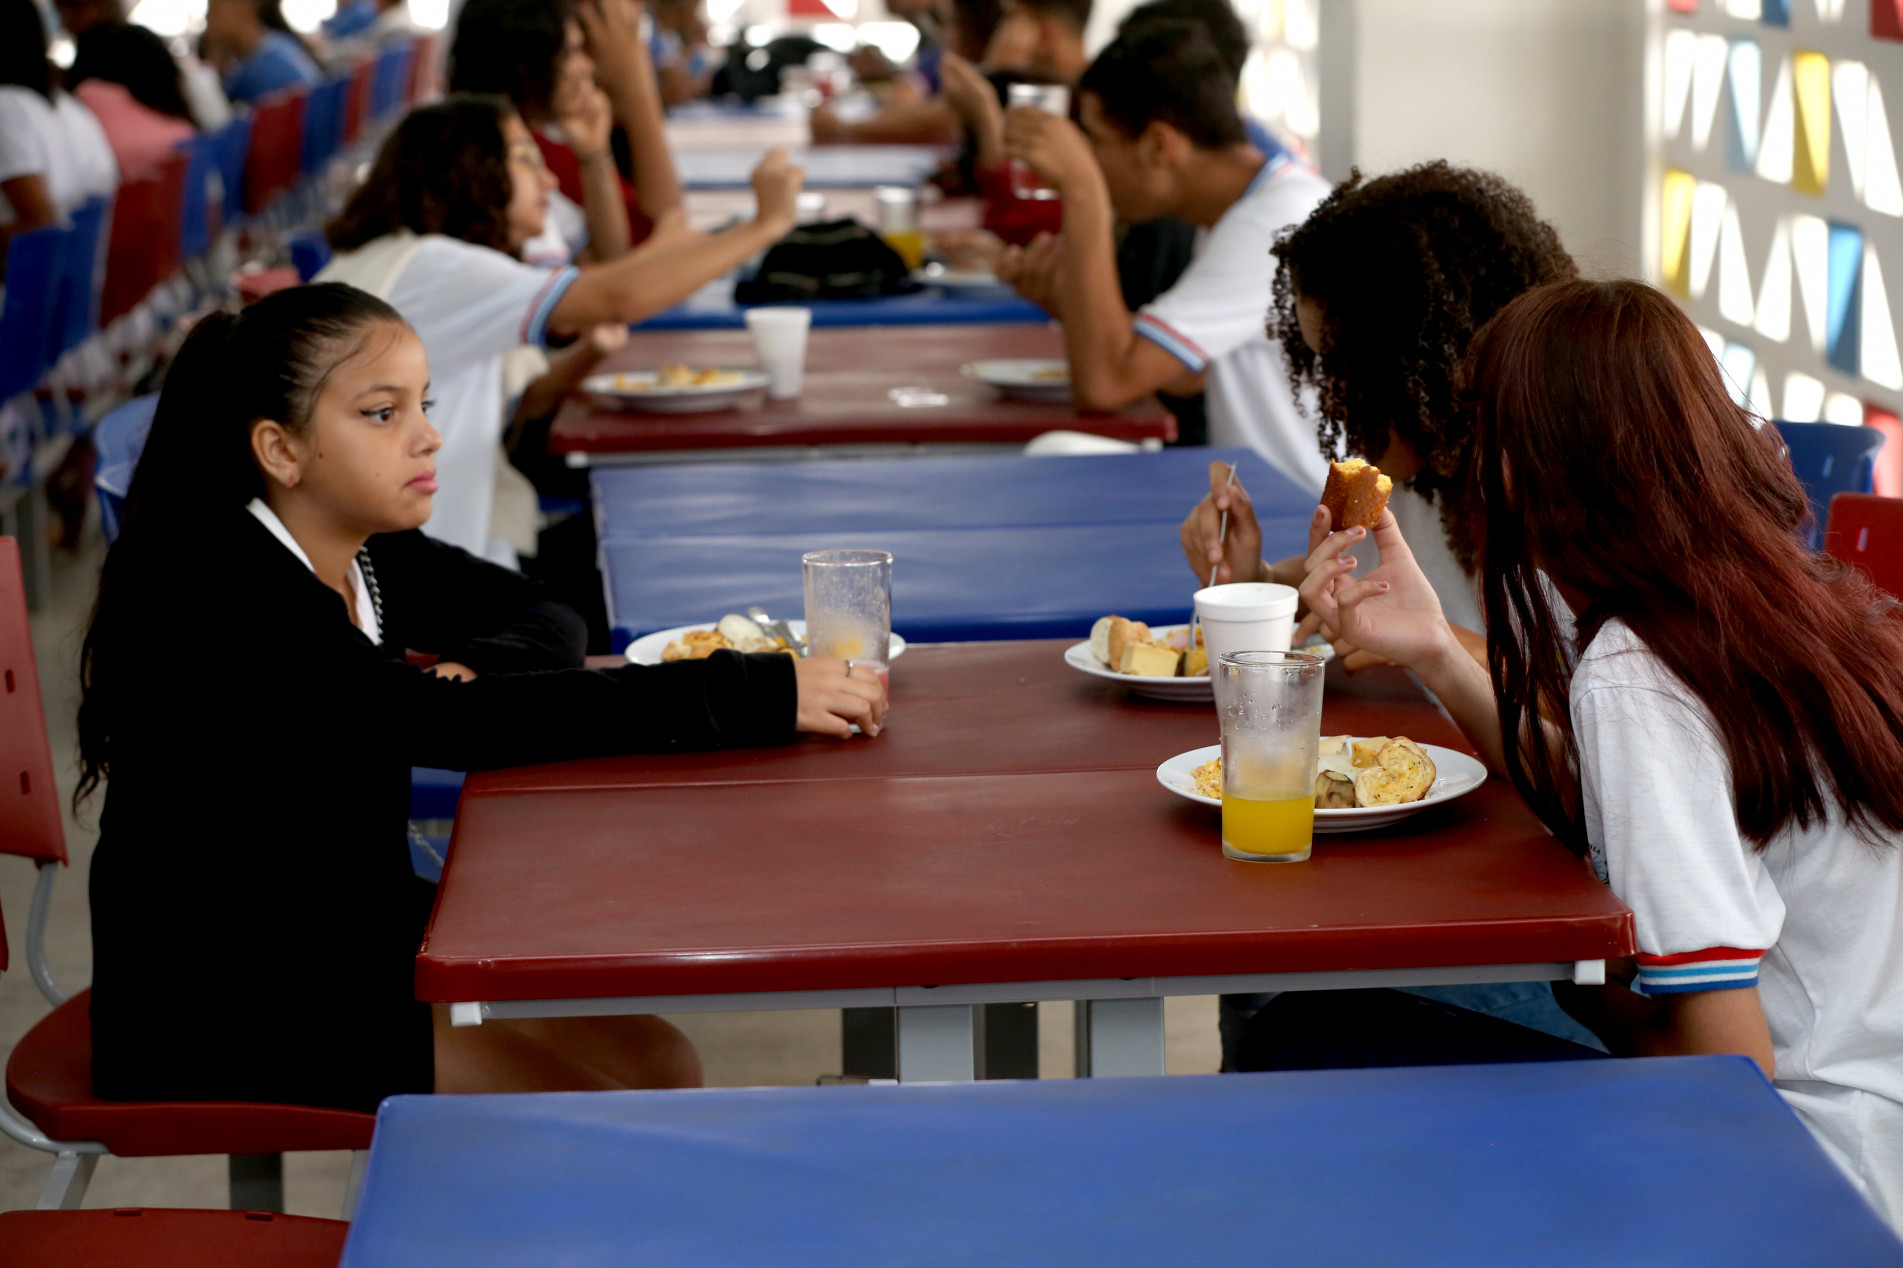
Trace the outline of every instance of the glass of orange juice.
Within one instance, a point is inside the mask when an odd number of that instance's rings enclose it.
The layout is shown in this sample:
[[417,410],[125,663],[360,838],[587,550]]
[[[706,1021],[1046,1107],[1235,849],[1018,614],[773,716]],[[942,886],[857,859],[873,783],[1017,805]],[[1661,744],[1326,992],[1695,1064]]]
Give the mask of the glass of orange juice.
[[1222,849],[1228,858],[1246,861],[1287,862],[1307,860],[1312,850],[1315,784],[1323,686],[1323,661],[1317,656],[1285,651],[1242,651],[1220,654],[1214,667],[1214,688],[1221,729],[1222,755]]

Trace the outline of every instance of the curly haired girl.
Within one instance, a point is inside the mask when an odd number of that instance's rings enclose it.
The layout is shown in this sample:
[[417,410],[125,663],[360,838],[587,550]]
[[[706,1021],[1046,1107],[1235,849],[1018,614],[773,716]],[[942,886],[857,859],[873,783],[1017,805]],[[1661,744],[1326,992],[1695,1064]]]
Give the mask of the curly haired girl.
[[[1555,233],[1524,194],[1496,175],[1437,161],[1369,180],[1355,171],[1273,250],[1279,261],[1268,328],[1283,344],[1298,401],[1311,386],[1319,405],[1317,440],[1324,454],[1364,456],[1395,480],[1392,508],[1453,623],[1471,634],[1473,648],[1485,645],[1474,572],[1481,514],[1466,477],[1474,430],[1472,412],[1462,399],[1461,367],[1473,335],[1512,299],[1537,285],[1574,278],[1578,271]],[[1298,586],[1305,576],[1301,556],[1272,563],[1260,560],[1260,533],[1246,492],[1227,485],[1228,464],[1212,464],[1212,490],[1184,522],[1181,539],[1193,571],[1219,580],[1270,580]],[[1218,544],[1219,515],[1230,509],[1228,540]],[[1346,664],[1359,667],[1351,648]]]

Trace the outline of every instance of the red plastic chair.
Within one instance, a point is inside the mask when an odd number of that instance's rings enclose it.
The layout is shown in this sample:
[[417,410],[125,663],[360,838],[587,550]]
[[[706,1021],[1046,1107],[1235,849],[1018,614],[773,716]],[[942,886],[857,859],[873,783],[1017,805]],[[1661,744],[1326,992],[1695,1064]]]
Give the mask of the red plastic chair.
[[413,105],[435,95],[438,90],[440,38],[433,35],[420,35],[414,39],[404,100]]
[[1839,493],[1829,502],[1825,549],[1829,555],[1864,570],[1881,589],[1903,598],[1903,499],[1856,493]]
[[245,211],[250,215],[258,215],[279,195],[294,188],[300,177],[306,92],[295,89],[261,104],[255,109],[245,165]]
[[371,94],[374,78],[375,59],[365,58],[355,63],[351,71],[350,86],[346,94],[344,116],[344,143],[349,144],[358,139],[371,115]]
[[124,1208],[86,1211],[17,1211],[0,1213],[0,1243],[7,1263],[154,1268],[201,1268],[204,1264],[227,1268],[334,1268],[339,1262],[349,1225],[345,1222],[260,1212]]
[[157,287],[173,275],[181,265],[185,180],[191,162],[188,155],[181,153],[170,157],[153,177],[121,184],[114,204],[100,304],[100,324],[107,325],[139,305]]
[[0,1105],[0,1134],[57,1157],[38,1203],[41,1209],[77,1209],[101,1154],[112,1153],[123,1157],[228,1154],[234,1209],[282,1210],[281,1153],[347,1149],[355,1152],[344,1210],[351,1211],[374,1125],[373,1114],[304,1106],[238,1102],[124,1102],[100,1100],[91,1087],[90,992],[64,998],[46,970],[43,946],[46,910],[56,866],[68,859],[28,624],[19,552],[14,539],[0,537],[0,726],[0,852],[34,859],[41,869],[29,915],[28,958],[36,983],[56,1007],[18,1042],[6,1065],[6,1105]]

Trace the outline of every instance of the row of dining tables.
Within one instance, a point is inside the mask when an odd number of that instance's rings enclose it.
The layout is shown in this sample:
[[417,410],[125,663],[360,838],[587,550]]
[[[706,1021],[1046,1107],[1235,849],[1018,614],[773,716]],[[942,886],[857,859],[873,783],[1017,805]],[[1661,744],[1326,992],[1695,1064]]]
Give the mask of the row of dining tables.
[[[797,617],[801,551],[850,544],[894,552],[893,625],[912,645],[892,662],[889,723],[877,739],[584,760],[470,775],[416,974],[417,992],[469,1026],[504,1018],[836,1008],[887,1026],[896,1085],[489,1097],[396,1097],[384,1104],[343,1264],[1157,1263],[1263,1259],[1308,1264],[1903,1263],[1903,1248],[1841,1178],[1748,1060],[1718,1057],[1163,1079],[1163,999],[1223,992],[1603,978],[1606,962],[1634,952],[1632,914],[1498,782],[1384,831],[1321,839],[1307,864],[1268,867],[1223,859],[1217,813],[1158,786],[1157,763],[1218,738],[1212,706],[1153,702],[1066,666],[1062,651],[1110,611],[1158,623],[1187,619],[1193,585],[1175,533],[1215,457],[1236,460],[1262,517],[1265,554],[1300,549],[1313,499],[1251,454],[1207,449],[1033,459],[1007,449],[1056,426],[1137,440],[1169,438],[1167,415],[1150,406],[1110,416],[997,400],[955,374],[977,355],[1062,355],[1042,323],[831,325],[815,321],[805,398],[725,415],[645,419],[571,401],[550,440],[588,466],[616,643],[756,605]],[[1468,747],[1436,703],[1402,671],[1329,668],[1323,729]],[[988,1009],[1075,1000],[1079,1082],[998,1081]],[[637,331],[623,365],[741,360],[745,336],[713,327]],[[898,405],[898,388],[947,396],[929,409]]]

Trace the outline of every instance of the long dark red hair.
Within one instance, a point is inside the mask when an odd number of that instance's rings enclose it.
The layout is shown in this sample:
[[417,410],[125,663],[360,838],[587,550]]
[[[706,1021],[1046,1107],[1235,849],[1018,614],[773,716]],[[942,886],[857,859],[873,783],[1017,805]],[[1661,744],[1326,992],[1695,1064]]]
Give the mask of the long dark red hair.
[[1562,746],[1507,744],[1510,773],[1543,821],[1577,850],[1586,848],[1578,801],[1578,751],[1569,713],[1570,657],[1554,598],[1539,571],[1585,599],[1576,621],[1581,651],[1608,620],[1621,619],[1706,707],[1730,763],[1738,829],[1760,849],[1787,827],[1809,828],[1835,812],[1873,844],[1903,833],[1903,624],[1891,619],[1895,603],[1858,573],[1807,549],[1797,536],[1808,506],[1776,432],[1734,403],[1697,328],[1668,296],[1642,283],[1569,281],[1533,289],[1504,308],[1473,342],[1470,380],[1478,421],[1476,477],[1487,517],[1481,560],[1491,667],[1505,736],[1536,734],[1541,716],[1563,733]]

